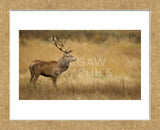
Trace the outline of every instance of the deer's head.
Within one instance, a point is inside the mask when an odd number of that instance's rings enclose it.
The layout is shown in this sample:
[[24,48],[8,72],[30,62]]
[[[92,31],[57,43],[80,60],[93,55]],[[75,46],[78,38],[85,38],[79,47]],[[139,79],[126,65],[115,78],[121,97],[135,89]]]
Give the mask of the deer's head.
[[64,63],[63,64],[69,63],[77,60],[76,59],[76,58],[70,54],[73,50],[69,50],[69,48],[66,48],[65,44],[66,40],[67,39],[63,39],[63,41],[57,40],[57,39],[55,36],[53,41],[52,37],[48,40],[51,42],[62,52],[64,53],[63,56],[59,61]]
[[66,61],[70,62],[69,63],[77,60],[76,59],[74,56],[73,56],[69,54],[64,54],[62,58],[63,59]]

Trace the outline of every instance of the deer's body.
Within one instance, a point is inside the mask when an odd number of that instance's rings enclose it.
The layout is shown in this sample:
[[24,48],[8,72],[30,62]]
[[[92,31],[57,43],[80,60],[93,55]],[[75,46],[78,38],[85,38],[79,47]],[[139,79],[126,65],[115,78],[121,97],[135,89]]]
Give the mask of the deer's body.
[[[57,77],[63,72],[67,70],[69,66],[69,63],[76,60],[76,58],[75,58],[71,55],[66,52],[68,51],[66,51],[63,56],[62,58],[61,58],[57,61],[47,61],[49,62],[45,61],[38,60],[32,61],[32,62],[29,66],[30,74],[31,72],[31,77],[30,82],[33,82],[35,84],[40,75],[47,77],[51,77],[53,81],[53,85],[56,86]],[[70,50],[69,53],[71,52]]]
[[29,67],[31,73],[34,74],[38,74],[42,75],[46,77],[52,77],[52,71],[54,68],[58,68],[58,62],[54,61],[49,61],[49,62],[37,60],[34,61],[33,60]]

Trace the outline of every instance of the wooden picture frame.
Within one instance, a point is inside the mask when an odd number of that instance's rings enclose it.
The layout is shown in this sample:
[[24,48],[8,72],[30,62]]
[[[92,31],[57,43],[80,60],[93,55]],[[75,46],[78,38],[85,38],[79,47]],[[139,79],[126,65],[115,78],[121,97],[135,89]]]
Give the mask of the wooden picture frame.
[[[80,0],[76,1],[72,0],[65,1],[51,0],[47,1],[41,0],[27,0],[19,1],[0,0],[0,34],[1,38],[0,39],[0,70],[1,74],[0,83],[0,129],[60,129],[69,129],[67,130],[76,129],[119,129],[150,129],[154,130],[160,129],[160,95],[159,78],[160,64],[159,57],[160,53],[159,49],[160,43],[159,45],[160,27],[160,1],[153,0],[151,1],[143,1],[139,0],[131,1],[124,1],[116,0],[118,1],[104,0],[99,1],[95,0],[82,1]],[[10,54],[9,50],[10,46],[9,41],[9,31],[10,13],[9,15],[10,10],[149,10],[150,12],[150,120],[138,121],[139,120],[131,121],[107,121],[109,120],[103,121],[91,121],[87,120],[79,121],[70,120],[66,121],[61,120],[57,121],[31,121],[33,120],[28,121],[16,120],[18,121],[10,120],[10,112],[9,114],[10,106],[9,96],[10,90],[9,86],[10,84],[10,80],[9,78],[10,74],[10,70],[9,68],[10,64],[9,60],[10,58],[9,54]]]

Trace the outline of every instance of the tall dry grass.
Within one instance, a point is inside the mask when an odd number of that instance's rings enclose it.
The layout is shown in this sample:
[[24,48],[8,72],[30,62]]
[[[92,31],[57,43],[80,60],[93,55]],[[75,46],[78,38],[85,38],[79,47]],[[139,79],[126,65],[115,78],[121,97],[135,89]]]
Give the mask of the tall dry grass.
[[75,51],[71,54],[76,57],[77,61],[71,64],[68,70],[59,76],[57,82],[57,89],[53,87],[51,79],[41,76],[37,81],[36,87],[29,83],[30,77],[30,73],[28,68],[31,61],[38,59],[48,61],[54,60],[58,60],[63,54],[53,45],[48,42],[42,41],[39,39],[35,39],[31,40],[25,40],[26,45],[20,44],[19,49],[19,73],[20,71],[19,80],[19,99],[64,99],[62,100],[71,99],[83,99],[87,100],[89,99],[93,100],[104,99],[114,99],[118,100],[123,99],[129,100],[130,99],[141,99],[141,48],[140,44],[135,44],[131,42],[123,40],[117,43],[111,39],[106,41],[102,44],[96,44],[89,42],[68,41],[66,46],[69,46]]

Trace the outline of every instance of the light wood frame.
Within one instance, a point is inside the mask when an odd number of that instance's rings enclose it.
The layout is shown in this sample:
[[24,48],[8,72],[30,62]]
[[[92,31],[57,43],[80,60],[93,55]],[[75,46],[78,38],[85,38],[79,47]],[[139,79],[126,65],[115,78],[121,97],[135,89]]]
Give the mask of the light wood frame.
[[[54,129],[63,130],[61,129],[70,130],[80,129],[83,130],[106,130],[111,129],[118,130],[125,129],[123,130],[137,129],[142,130],[140,129],[145,129],[156,130],[160,129],[160,85],[160,53],[159,49],[160,45],[160,1],[158,0],[99,0],[101,1],[95,0],[0,0],[0,129],[7,129],[12,130],[24,129],[28,130],[33,129]],[[10,85],[9,77],[10,73],[9,68],[10,63],[9,62],[10,57],[9,56],[10,52],[9,51],[10,46],[9,45],[9,10],[149,10],[150,12],[150,109],[150,115],[151,119],[147,121],[87,121],[37,121],[23,121],[21,120],[17,121],[13,121],[9,119],[9,109],[10,104],[9,99],[9,83]]]

